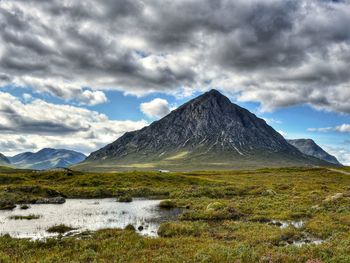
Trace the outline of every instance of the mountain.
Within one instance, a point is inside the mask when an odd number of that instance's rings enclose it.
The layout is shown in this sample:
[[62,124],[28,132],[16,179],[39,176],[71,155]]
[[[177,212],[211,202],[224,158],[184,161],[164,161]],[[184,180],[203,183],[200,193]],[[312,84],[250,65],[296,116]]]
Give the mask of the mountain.
[[11,165],[20,168],[25,168],[42,170],[60,167],[67,167],[78,163],[83,161],[87,157],[83,154],[78,152],[62,149],[57,149],[45,148],[35,153],[29,152],[22,153],[9,158]]
[[8,158],[4,155],[0,153],[0,166],[6,166],[10,165],[10,162]]
[[179,107],[163,118],[140,130],[126,133],[114,142],[93,153],[82,163],[76,166],[75,169],[86,170],[107,170],[111,171],[121,169],[155,169],[188,170],[223,169],[300,165],[322,165],[326,162],[305,155],[291,145],[276,131],[264,121],[240,106],[234,104],[226,97],[216,90],[211,90]]
[[328,162],[334,164],[340,165],[340,163],[336,158],[336,157],[331,155],[324,150],[311,139],[297,139],[293,140],[287,140],[290,144],[297,148],[298,150],[307,155],[315,157]]

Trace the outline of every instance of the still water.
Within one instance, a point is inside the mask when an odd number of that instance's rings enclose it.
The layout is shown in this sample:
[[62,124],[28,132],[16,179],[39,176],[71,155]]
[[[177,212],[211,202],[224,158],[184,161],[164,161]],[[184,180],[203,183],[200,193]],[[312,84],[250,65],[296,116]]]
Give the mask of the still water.
[[[178,209],[168,210],[159,209],[158,206],[161,200],[153,200],[137,199],[129,203],[124,203],[116,202],[116,198],[106,198],[102,199],[67,199],[64,204],[32,204],[28,210],[20,210],[18,205],[13,211],[0,211],[0,235],[8,234],[13,237],[20,238],[42,239],[48,237],[56,236],[58,234],[46,232],[48,228],[54,225],[63,224],[77,229],[73,233],[89,230],[93,231],[106,228],[125,228],[128,224],[132,224],[141,235],[152,236],[156,236],[160,223],[175,219],[180,212]],[[11,216],[18,215],[29,215],[32,214],[39,215],[40,219],[26,220],[18,220],[10,219]],[[137,230],[141,225],[144,230]]]

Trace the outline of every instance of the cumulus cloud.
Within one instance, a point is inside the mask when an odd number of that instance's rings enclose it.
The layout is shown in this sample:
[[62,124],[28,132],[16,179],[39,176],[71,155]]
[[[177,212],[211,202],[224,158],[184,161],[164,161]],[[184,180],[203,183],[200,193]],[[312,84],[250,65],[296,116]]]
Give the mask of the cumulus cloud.
[[239,100],[261,102],[261,111],[271,111],[278,108],[301,104],[307,104],[317,109],[350,113],[350,75],[348,70],[350,63],[350,2],[319,0],[312,1],[242,0],[231,1],[191,0],[168,1],[160,0],[100,0],[71,1],[1,0],[0,8],[0,85],[14,84],[18,86],[28,86],[37,92],[45,92],[65,100],[72,100],[84,104],[96,104],[105,102],[104,90],[115,89],[129,94],[142,95],[156,91],[182,95],[213,88],[217,88],[236,96]]
[[147,116],[153,118],[161,118],[170,113],[170,110],[168,101],[164,99],[158,98],[156,98],[149,102],[141,103],[140,108],[141,111]]
[[23,102],[19,99],[5,92],[0,92],[0,152],[11,155],[22,151],[35,150],[46,147],[72,149],[86,153],[90,153],[115,140],[124,133],[128,131],[139,129],[147,125],[147,121],[120,121],[110,120],[106,115],[93,111],[79,107],[66,105],[59,105],[50,103],[37,99],[33,99],[28,102]]
[[306,130],[313,132],[328,132],[333,131],[343,133],[350,133],[350,124],[343,124],[333,127],[314,128],[309,128]]
[[337,147],[323,146],[326,151],[332,155],[334,155],[338,160],[338,161],[344,165],[350,165],[350,150],[344,147]]

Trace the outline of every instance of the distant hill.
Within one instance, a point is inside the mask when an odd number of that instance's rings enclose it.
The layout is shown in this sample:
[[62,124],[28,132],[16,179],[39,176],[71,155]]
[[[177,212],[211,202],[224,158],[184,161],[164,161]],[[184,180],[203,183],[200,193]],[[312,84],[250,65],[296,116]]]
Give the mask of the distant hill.
[[315,157],[323,160],[333,164],[339,164],[340,166],[340,163],[336,158],[335,156],[331,155],[328,153],[318,145],[311,139],[297,139],[293,140],[288,140],[289,143],[298,149],[303,153],[307,155]]
[[321,160],[305,155],[290,144],[276,131],[264,121],[245,109],[233,103],[226,97],[216,90],[211,90],[181,106],[163,118],[140,130],[126,133],[114,142],[93,153],[82,163],[73,168],[83,170],[101,170],[110,171],[122,169],[144,169],[195,170],[216,169],[251,168],[278,166],[323,165],[328,164]]
[[4,155],[0,153],[0,166],[6,166],[10,165],[10,162],[8,158]]
[[55,168],[60,167],[67,167],[80,162],[84,160],[86,157],[84,154],[74,151],[62,149],[57,149],[45,148],[35,153],[31,152],[27,152],[16,155],[8,158],[12,166],[19,168],[37,169],[40,170]]

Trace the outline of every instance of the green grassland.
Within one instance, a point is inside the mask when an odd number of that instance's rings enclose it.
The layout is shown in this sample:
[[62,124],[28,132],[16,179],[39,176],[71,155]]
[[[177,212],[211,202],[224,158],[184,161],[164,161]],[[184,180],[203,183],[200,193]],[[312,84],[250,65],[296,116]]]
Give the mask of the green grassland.
[[[90,233],[86,232],[78,236],[52,239],[45,241],[34,241],[14,239],[8,236],[0,236],[0,262],[238,262],[306,262],[310,263],[323,262],[350,262],[350,175],[325,168],[307,168],[277,168],[253,170],[228,171],[180,172],[169,173],[151,172],[86,173],[74,171],[55,171],[45,172],[4,169],[0,171],[0,204],[13,204],[32,203],[39,198],[58,196],[73,198],[119,197],[123,196],[167,199],[163,207],[184,207],[184,213],[175,221],[162,224],[159,230],[160,237],[156,238],[143,237],[131,230],[108,229]],[[289,221],[305,221],[301,228],[290,226],[283,228],[271,223],[271,219]],[[323,243],[297,246],[290,243],[306,238],[323,240]],[[344,167],[342,171],[350,171]]]
[[113,157],[99,160],[87,160],[71,167],[75,170],[93,172],[105,172],[128,171],[133,170],[153,171],[158,169],[175,171],[180,172],[204,170],[208,171],[225,170],[235,170],[260,169],[267,166],[276,168],[281,167],[291,167],[332,166],[337,168],[341,167],[310,156],[304,156],[300,155],[294,156],[287,153],[280,152],[276,153],[263,151],[257,151],[253,154],[248,154],[242,155],[236,152],[228,151],[210,151],[207,148],[194,151],[187,150],[179,151],[167,151],[167,153],[161,152],[154,154],[136,153],[128,154],[122,157],[118,158]]

